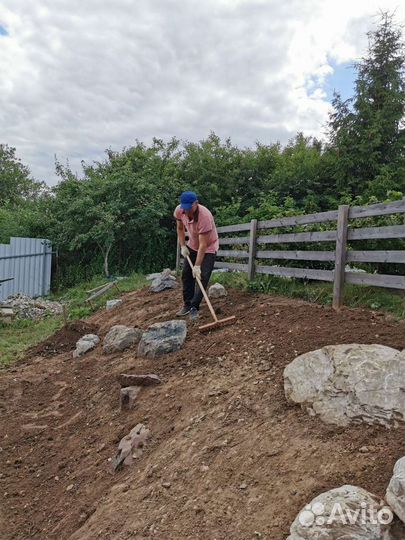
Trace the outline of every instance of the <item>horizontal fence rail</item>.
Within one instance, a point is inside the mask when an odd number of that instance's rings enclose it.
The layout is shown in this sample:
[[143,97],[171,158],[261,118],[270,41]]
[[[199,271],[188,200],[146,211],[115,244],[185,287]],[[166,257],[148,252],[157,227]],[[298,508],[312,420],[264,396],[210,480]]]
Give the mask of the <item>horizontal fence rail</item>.
[[[373,274],[362,271],[355,272],[346,270],[347,263],[370,263],[405,264],[405,250],[355,250],[356,241],[392,239],[405,239],[405,223],[398,225],[390,225],[371,227],[352,226],[351,220],[398,214],[405,214],[405,198],[399,201],[363,206],[353,206],[343,205],[337,210],[267,220],[263,220],[218,227],[220,249],[217,254],[218,258],[232,259],[228,261],[216,261],[215,268],[246,272],[250,281],[257,274],[333,282],[333,307],[338,310],[343,302],[344,283],[374,286],[405,290],[405,275]],[[277,261],[315,261],[333,264],[333,269],[296,268],[272,264],[266,265],[266,260]],[[271,229],[287,228],[326,223],[329,231],[279,232],[271,233]],[[308,244],[309,250],[271,249],[272,244],[297,244]],[[314,243],[334,243],[334,249],[315,250],[310,247]],[[179,248],[176,265],[180,266]],[[225,249],[221,246],[234,246],[233,249]],[[350,247],[348,242],[354,242]]]

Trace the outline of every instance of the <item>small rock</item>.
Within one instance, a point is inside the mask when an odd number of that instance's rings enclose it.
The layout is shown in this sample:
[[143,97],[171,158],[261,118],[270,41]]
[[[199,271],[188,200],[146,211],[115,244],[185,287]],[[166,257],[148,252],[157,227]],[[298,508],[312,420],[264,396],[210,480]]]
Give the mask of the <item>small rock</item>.
[[103,345],[103,349],[105,353],[109,353],[118,352],[130,347],[138,343],[142,336],[142,330],[138,328],[129,327],[122,325],[116,325],[111,328],[107,334],[104,339]]
[[174,289],[179,287],[178,283],[175,277],[171,273],[170,269],[165,269],[162,273],[157,275],[153,280],[149,289],[153,292],[160,292],[166,289]]
[[161,383],[161,379],[157,375],[153,374],[138,375],[132,374],[120,374],[118,378],[121,387],[136,386],[149,386],[159,384]]
[[359,450],[360,453],[367,453],[369,452],[369,448],[366,446],[362,446]]
[[172,352],[180,349],[186,337],[187,331],[186,321],[180,320],[182,321],[173,320],[161,323],[156,323],[150,326],[146,332],[144,332],[138,346],[138,354],[141,356],[145,356],[151,358]]
[[143,387],[137,386],[132,386],[128,387],[121,388],[120,393],[120,410],[129,410],[133,409],[137,397],[142,388]]
[[244,490],[246,490],[248,486],[247,485],[246,483],[242,483],[241,485],[240,483],[239,489]]
[[217,298],[227,296],[227,292],[224,286],[218,283],[215,283],[209,287],[208,294],[209,298]]
[[169,482],[163,482],[162,484],[162,488],[163,487],[167,489],[171,487],[171,483]]
[[75,484],[69,484],[71,485],[67,486],[66,491],[71,491],[73,489],[74,485]]
[[106,301],[106,308],[107,310],[111,310],[123,304],[121,299],[112,299]]
[[73,358],[77,358],[84,354],[88,351],[96,347],[100,340],[98,336],[94,334],[87,334],[78,340],[76,344],[76,348],[73,352]]
[[[118,446],[117,452],[112,462],[113,472],[117,471],[124,465],[132,465],[134,457],[139,457],[142,453],[145,445],[150,436],[150,431],[142,424],[137,424],[130,432],[129,434],[122,438]],[[111,461],[110,457],[109,461]]]

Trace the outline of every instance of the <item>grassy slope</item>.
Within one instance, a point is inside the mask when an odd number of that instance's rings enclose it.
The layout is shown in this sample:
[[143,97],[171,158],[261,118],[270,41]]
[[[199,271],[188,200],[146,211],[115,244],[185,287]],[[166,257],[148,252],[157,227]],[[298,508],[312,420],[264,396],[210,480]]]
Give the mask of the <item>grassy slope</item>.
[[[20,320],[7,325],[0,325],[0,366],[5,366],[20,358],[25,350],[46,338],[62,326],[63,322],[63,317],[48,317],[44,319],[36,321],[30,320]],[[89,282],[85,282],[60,294],[50,296],[49,300],[56,300],[65,303],[67,307],[67,312],[69,320],[73,320],[87,317],[94,311],[105,305],[106,300],[117,297],[117,293],[114,289],[110,291],[93,301],[95,306],[94,310],[85,304],[85,300],[89,295],[85,292],[107,282],[104,277],[95,277]],[[146,283],[145,277],[139,274],[134,273],[129,276],[118,283],[119,288],[121,292],[131,291],[141,287]]]

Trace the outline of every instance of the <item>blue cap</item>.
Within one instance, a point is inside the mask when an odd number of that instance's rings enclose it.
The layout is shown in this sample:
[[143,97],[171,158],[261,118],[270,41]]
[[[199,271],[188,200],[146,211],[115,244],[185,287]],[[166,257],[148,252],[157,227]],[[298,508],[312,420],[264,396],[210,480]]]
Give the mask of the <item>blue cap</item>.
[[181,208],[185,210],[189,210],[192,206],[195,201],[197,201],[197,197],[196,193],[190,191],[186,191],[181,194],[180,199],[180,204]]

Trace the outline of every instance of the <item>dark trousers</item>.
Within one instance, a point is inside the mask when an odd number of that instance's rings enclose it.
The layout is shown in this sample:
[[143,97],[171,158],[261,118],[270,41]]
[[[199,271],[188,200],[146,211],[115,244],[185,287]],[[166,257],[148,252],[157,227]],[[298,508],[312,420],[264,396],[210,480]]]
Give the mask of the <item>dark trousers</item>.
[[[183,295],[184,305],[188,307],[194,307],[198,310],[203,297],[203,293],[198,286],[195,279],[192,274],[192,270],[186,258],[185,260],[182,274],[183,290]],[[215,263],[216,254],[212,253],[206,253],[201,266],[201,281],[204,288],[206,289]],[[197,252],[189,248],[190,254],[190,258],[194,266],[197,256]]]

